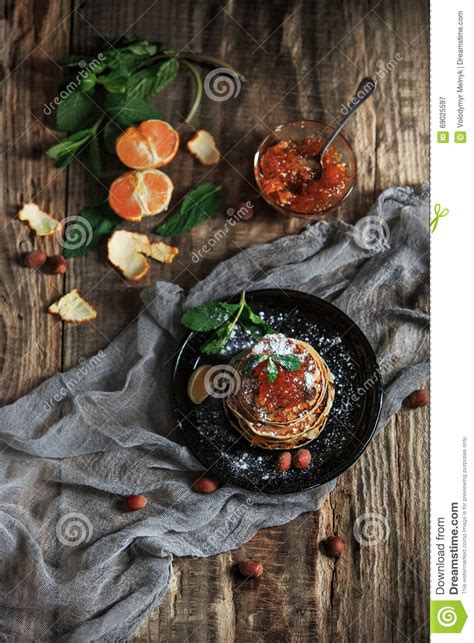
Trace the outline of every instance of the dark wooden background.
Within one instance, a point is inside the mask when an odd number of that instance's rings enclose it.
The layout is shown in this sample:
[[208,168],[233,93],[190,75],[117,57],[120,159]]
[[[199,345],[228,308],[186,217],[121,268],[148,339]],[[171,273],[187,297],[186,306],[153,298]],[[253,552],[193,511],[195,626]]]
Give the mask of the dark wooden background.
[[[363,74],[383,71],[391,59],[401,59],[392,71],[382,75],[379,94],[360,111],[348,130],[359,164],[358,188],[336,215],[352,222],[364,215],[377,194],[390,184],[419,184],[428,178],[428,4],[425,0],[261,1],[198,2],[154,1],[7,0],[1,3],[2,64],[2,207],[0,270],[1,403],[13,401],[59,369],[65,369],[100,349],[136,318],[140,308],[140,290],[156,279],[174,280],[189,288],[219,261],[250,245],[297,231],[299,223],[281,218],[259,199],[251,174],[254,150],[269,128],[286,121],[306,117],[332,121]],[[238,97],[218,104],[205,98],[193,125],[211,130],[224,157],[208,178],[223,185],[227,208],[250,198],[257,212],[251,221],[239,223],[200,263],[191,262],[191,248],[199,248],[223,223],[223,213],[190,233],[172,240],[182,250],[172,267],[156,266],[138,286],[124,282],[98,252],[72,262],[67,276],[46,277],[18,266],[18,255],[35,247],[45,247],[51,253],[60,251],[56,240],[37,241],[15,217],[19,205],[30,199],[60,217],[73,215],[91,199],[91,190],[79,168],[55,170],[43,153],[57,138],[52,121],[44,116],[42,106],[57,95],[60,70],[53,59],[71,52],[92,52],[113,43],[123,34],[138,34],[177,49],[191,49],[221,56],[249,77]],[[204,560],[175,560],[173,585],[164,601],[137,633],[134,641],[361,641],[428,641],[428,419],[425,410],[397,415],[354,467],[339,479],[337,488],[318,513],[305,515],[285,526],[264,530],[239,550]],[[82,327],[66,326],[45,313],[47,304],[75,286],[98,307],[97,321]],[[384,515],[391,529],[388,541],[373,547],[361,547],[352,536],[353,520],[367,511]],[[181,81],[165,92],[158,103],[166,118],[177,125],[190,100],[190,82],[183,73]],[[208,171],[182,153],[169,168],[179,197]],[[257,582],[239,582],[228,572],[233,562],[249,556],[263,560],[267,573]],[[345,555],[336,562],[321,555],[317,543],[335,531],[347,540]],[[139,227],[148,230],[156,224],[152,220]],[[185,137],[193,128],[185,127],[180,130]],[[104,183],[118,170],[112,167]]]

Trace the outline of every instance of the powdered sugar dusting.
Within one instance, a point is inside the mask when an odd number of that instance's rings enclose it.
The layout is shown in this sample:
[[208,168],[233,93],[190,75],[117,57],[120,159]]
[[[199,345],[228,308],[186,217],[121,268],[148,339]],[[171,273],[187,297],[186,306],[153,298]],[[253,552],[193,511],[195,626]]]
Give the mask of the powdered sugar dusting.
[[[264,336],[260,342],[259,342],[252,348],[251,353],[256,355],[265,354],[270,354],[291,355],[295,354],[297,345],[281,332],[277,334],[268,334]],[[307,354],[305,350],[303,354]]]

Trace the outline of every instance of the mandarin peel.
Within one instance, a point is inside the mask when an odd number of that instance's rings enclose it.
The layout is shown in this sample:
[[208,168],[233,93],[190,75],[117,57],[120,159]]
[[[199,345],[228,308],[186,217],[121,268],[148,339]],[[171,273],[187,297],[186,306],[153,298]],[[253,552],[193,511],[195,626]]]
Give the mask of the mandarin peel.
[[168,264],[172,262],[179,251],[178,248],[169,245],[161,241],[155,242],[150,240],[146,234],[135,232],[128,230],[118,230],[110,236],[107,245],[107,256],[110,263],[120,270],[124,277],[132,281],[137,282],[141,280],[150,271],[151,267],[148,257],[158,262]]
[[61,223],[57,220],[42,210],[35,203],[27,203],[22,207],[18,213],[19,220],[27,223],[31,230],[33,230],[37,236],[50,236],[58,233],[61,229]]
[[215,140],[211,134],[205,130],[199,130],[188,142],[186,147],[191,154],[203,165],[215,165],[220,161],[221,156],[216,146]]
[[88,322],[96,318],[97,312],[93,305],[81,296],[77,289],[73,289],[72,291],[64,295],[49,306],[48,311],[50,314],[58,316],[65,322],[75,324]]

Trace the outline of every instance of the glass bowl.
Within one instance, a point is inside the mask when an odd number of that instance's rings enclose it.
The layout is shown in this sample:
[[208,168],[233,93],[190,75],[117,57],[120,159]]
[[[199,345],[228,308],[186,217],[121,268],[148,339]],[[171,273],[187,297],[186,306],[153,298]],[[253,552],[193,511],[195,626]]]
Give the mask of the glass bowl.
[[344,164],[347,172],[346,183],[340,194],[330,197],[326,205],[320,204],[313,210],[309,212],[300,211],[296,208],[278,201],[265,191],[262,181],[265,177],[261,165],[262,158],[269,148],[281,141],[299,142],[307,138],[313,139],[321,137],[325,138],[333,132],[334,128],[327,124],[312,120],[302,120],[298,121],[291,121],[278,127],[261,142],[254,157],[254,172],[257,185],[263,198],[277,211],[287,216],[303,218],[309,220],[317,220],[336,208],[346,199],[353,189],[357,172],[356,160],[352,148],[342,134],[338,135],[331,146],[339,156],[339,162]]

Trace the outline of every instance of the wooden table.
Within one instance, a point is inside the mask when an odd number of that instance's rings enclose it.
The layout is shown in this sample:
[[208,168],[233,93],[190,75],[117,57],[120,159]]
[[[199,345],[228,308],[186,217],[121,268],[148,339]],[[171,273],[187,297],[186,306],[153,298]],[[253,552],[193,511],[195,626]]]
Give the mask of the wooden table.
[[[14,400],[57,371],[68,368],[103,347],[136,318],[140,308],[140,291],[156,279],[174,280],[189,288],[218,262],[245,247],[297,231],[299,222],[278,217],[258,197],[252,177],[252,158],[256,146],[272,125],[303,117],[333,121],[362,74],[380,72],[381,90],[356,117],[348,130],[360,167],[356,192],[337,213],[350,222],[365,214],[377,194],[390,184],[419,184],[428,178],[428,3],[420,0],[278,1],[183,2],[142,0],[93,2],[6,0],[0,23],[4,39],[2,179],[3,204],[1,238],[1,345],[2,403]],[[15,218],[19,204],[31,199],[59,216],[72,216],[88,201],[93,190],[77,167],[56,171],[43,153],[58,137],[51,120],[45,117],[42,106],[57,95],[60,71],[53,59],[70,52],[90,52],[114,42],[122,34],[137,34],[182,49],[205,51],[226,59],[249,77],[238,97],[222,103],[205,99],[193,125],[212,130],[225,157],[209,178],[223,185],[228,207],[250,198],[257,213],[251,221],[238,224],[203,260],[193,264],[190,249],[200,247],[223,223],[223,214],[174,241],[182,251],[172,267],[157,266],[138,286],[125,283],[97,252],[73,261],[66,276],[48,277],[18,267],[18,255],[39,244]],[[424,641],[428,639],[428,420],[426,410],[396,415],[355,466],[339,478],[336,490],[318,513],[305,515],[287,525],[262,531],[239,550],[206,559],[176,559],[173,584],[166,598],[137,633],[134,641]],[[75,286],[98,307],[97,322],[82,326],[64,326],[44,312],[49,302]],[[361,547],[351,535],[355,518],[369,511],[385,516],[391,529],[388,541],[373,547]],[[181,82],[158,101],[164,116],[177,125],[189,102],[191,83],[184,73]],[[180,196],[207,172],[182,153],[169,169]],[[239,582],[228,572],[233,562],[249,556],[263,560],[267,573],[257,582]],[[347,540],[346,552],[338,562],[321,555],[317,543],[335,531]],[[56,240],[41,242],[50,253],[59,251]],[[118,171],[115,166],[104,177],[104,183]]]

